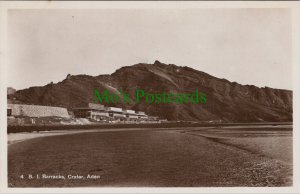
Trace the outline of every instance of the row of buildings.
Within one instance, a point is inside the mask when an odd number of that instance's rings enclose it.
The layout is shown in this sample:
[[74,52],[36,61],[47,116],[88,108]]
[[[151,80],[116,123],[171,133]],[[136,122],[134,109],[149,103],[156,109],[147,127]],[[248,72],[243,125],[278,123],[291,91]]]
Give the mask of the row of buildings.
[[114,107],[105,107],[104,105],[98,104],[89,103],[87,107],[77,108],[73,108],[73,113],[76,118],[88,118],[92,120],[99,121],[117,122],[126,121],[138,122],[149,121],[158,121],[159,119],[158,117],[154,116],[148,116],[145,112],[130,110]]
[[89,103],[86,107],[77,107],[70,110],[60,107],[43,106],[37,105],[13,104],[8,104],[7,111],[7,115],[9,119],[16,118],[31,118],[32,121],[42,118],[61,118],[65,120],[71,119],[75,119],[84,118],[94,122],[108,122],[112,123],[117,122],[158,122],[160,118],[153,116],[148,116],[145,112],[130,110],[114,107],[106,107],[100,104]]

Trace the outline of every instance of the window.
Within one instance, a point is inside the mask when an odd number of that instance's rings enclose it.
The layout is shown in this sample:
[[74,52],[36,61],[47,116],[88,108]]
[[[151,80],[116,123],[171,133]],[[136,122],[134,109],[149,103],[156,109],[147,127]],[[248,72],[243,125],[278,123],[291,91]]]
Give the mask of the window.
[[12,114],[12,109],[7,109],[7,116],[11,116]]

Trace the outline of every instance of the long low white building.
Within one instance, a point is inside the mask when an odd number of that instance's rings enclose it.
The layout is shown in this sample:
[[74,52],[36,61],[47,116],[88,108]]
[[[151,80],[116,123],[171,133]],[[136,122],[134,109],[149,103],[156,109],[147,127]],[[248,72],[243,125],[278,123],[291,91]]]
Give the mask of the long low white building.
[[55,117],[70,118],[70,116],[66,108],[58,107],[47,106],[35,105],[15,104],[8,104],[7,107],[7,116],[24,117]]

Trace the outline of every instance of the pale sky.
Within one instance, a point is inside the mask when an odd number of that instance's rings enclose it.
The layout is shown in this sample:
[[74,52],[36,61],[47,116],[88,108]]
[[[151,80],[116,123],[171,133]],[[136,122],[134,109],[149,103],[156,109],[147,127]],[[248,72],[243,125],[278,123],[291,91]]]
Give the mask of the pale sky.
[[9,10],[8,15],[8,45],[9,49],[8,62],[8,85],[17,89],[21,89],[33,86],[41,86],[53,82],[62,81],[68,73],[73,75],[84,74],[95,76],[101,74],[110,74],[120,67],[141,63],[153,63],[156,59],[167,64],[175,64],[181,66],[188,66],[220,78],[223,78],[243,84],[255,85],[261,87],[267,86],[275,88],[292,89],[291,40],[291,12],[287,9],[168,9],[102,10]]

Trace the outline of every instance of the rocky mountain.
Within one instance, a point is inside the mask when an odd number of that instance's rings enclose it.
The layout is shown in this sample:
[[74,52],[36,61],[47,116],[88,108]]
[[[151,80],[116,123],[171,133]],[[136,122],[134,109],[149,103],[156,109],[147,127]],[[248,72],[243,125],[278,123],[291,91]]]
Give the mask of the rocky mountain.
[[123,90],[133,98],[136,89],[142,89],[146,92],[153,93],[193,93],[197,87],[200,92],[205,93],[207,98],[206,104],[178,103],[171,103],[149,104],[145,102],[126,104],[122,103],[114,104],[104,104],[107,106],[114,106],[137,110],[144,111],[150,115],[154,115],[171,120],[202,121],[221,120],[227,122],[246,122],[269,121],[292,121],[292,91],[286,90],[268,88],[268,87],[261,88],[251,85],[243,85],[223,79],[217,78],[203,72],[187,67],[183,67],[170,64],[164,64],[156,60],[154,64],[144,64],[142,63],[131,66],[126,66],[119,69],[110,75],[89,76],[87,75],[69,75],[62,81],[55,84],[51,83],[41,87],[31,87],[27,89],[17,91],[16,93],[8,95],[9,102],[31,104],[55,106],[60,106],[69,108],[86,106],[87,102],[93,102],[93,98],[94,90],[104,91],[106,89],[112,92]]

